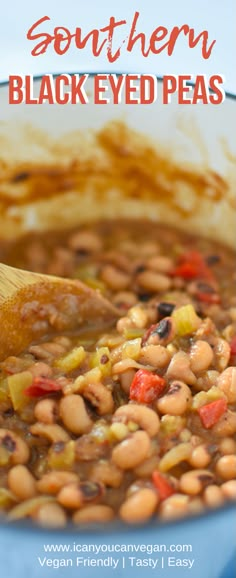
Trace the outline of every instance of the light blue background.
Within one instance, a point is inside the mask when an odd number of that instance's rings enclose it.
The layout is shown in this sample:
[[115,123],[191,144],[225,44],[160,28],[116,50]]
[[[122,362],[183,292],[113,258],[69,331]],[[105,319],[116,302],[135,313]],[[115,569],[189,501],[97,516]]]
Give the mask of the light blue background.
[[[10,74],[40,74],[48,72],[83,71],[89,72],[93,71],[150,72],[160,75],[167,74],[224,74],[226,90],[236,92],[236,77],[234,69],[236,49],[235,20],[236,16],[236,0],[143,0],[43,0],[38,1],[22,0],[1,0],[0,40],[0,80],[6,80]],[[63,56],[56,55],[50,47],[44,56],[32,57],[30,53],[35,43],[26,40],[27,30],[40,18],[47,15],[51,18],[51,23],[46,25],[45,30],[52,32],[55,26],[65,25],[73,33],[76,26],[81,27],[83,31],[88,33],[92,28],[107,26],[110,16],[127,20],[127,32],[116,33],[117,47],[119,38],[123,39],[129,32],[135,10],[139,11],[140,15],[138,27],[148,35],[158,26],[162,25],[171,30],[174,25],[188,24],[200,32],[207,28],[210,40],[217,39],[211,57],[205,61],[201,56],[200,46],[190,50],[187,46],[186,38],[179,39],[173,55],[169,57],[163,53],[159,55],[151,55],[147,58],[142,57],[138,46],[130,53],[123,51],[118,61],[113,64],[108,63],[105,54],[96,58],[92,56],[90,45],[82,51],[72,48]]]

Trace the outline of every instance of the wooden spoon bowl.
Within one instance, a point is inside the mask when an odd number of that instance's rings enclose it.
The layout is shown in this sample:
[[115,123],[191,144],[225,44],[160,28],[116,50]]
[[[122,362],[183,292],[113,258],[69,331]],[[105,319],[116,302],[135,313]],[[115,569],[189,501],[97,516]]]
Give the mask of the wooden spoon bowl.
[[80,281],[39,274],[13,268],[4,264],[0,264],[0,361],[12,354],[16,355],[25,349],[29,344],[42,338],[61,332],[70,332],[78,328],[106,327],[112,325],[120,314],[115,307],[96,290],[91,289]]

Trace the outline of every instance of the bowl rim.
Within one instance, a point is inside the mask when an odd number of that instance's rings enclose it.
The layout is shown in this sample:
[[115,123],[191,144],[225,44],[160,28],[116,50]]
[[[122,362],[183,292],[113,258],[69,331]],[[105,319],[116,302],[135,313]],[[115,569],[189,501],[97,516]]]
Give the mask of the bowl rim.
[[[49,533],[61,537],[69,537],[76,534],[78,537],[85,534],[92,537],[97,536],[103,536],[108,534],[115,538],[121,531],[125,535],[133,533],[138,535],[140,531],[159,531],[160,529],[177,527],[179,526],[183,527],[195,521],[196,522],[207,519],[214,519],[215,516],[236,510],[236,502],[230,501],[214,509],[206,509],[200,512],[182,518],[160,521],[152,520],[144,524],[130,525],[124,523],[120,521],[115,521],[103,526],[99,525],[94,525],[81,527],[77,526],[70,526],[63,529],[52,528],[52,529],[38,526],[27,520],[22,520],[10,522],[3,518],[0,518],[0,531],[6,529],[12,532],[33,532],[34,535],[38,533],[43,534]],[[47,72],[33,76],[33,81],[39,81],[47,74],[51,74],[54,78],[63,74],[88,74],[92,77],[98,74],[115,74],[119,76],[123,74],[145,74],[145,73],[130,71],[131,72],[111,71],[89,71],[79,70],[77,71]],[[236,101],[236,93],[225,91],[225,99]],[[0,89],[9,85],[9,80],[0,81]],[[159,82],[163,82],[163,76],[153,73]],[[188,85],[195,86],[195,82],[187,82]]]

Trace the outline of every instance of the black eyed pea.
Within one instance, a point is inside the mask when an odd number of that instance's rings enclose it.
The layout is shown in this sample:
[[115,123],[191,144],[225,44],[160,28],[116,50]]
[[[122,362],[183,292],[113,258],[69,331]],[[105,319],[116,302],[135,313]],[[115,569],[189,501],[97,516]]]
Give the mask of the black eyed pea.
[[143,344],[151,344],[156,345],[161,344],[159,345],[165,346],[172,342],[175,336],[175,325],[172,317],[165,317],[155,325],[150,328],[144,336],[143,340]]
[[117,331],[122,334],[128,329],[129,329],[134,326],[133,325],[131,319],[127,316],[125,316],[118,319],[116,326]]
[[139,362],[144,364],[148,364],[156,368],[162,368],[168,365],[169,361],[170,363],[171,356],[170,352],[166,348],[161,345],[145,345],[141,350],[139,358]]
[[214,483],[214,475],[210,471],[202,469],[197,469],[195,470],[191,470],[183,474],[180,478],[180,490],[186,494],[191,495],[196,495],[200,494],[205,487],[210,484]]
[[221,487],[224,497],[230,500],[236,500],[236,480],[230,480],[228,481],[223,483]]
[[32,373],[33,377],[49,377],[52,375],[53,371],[51,367],[47,364],[43,362],[36,362],[29,367],[28,370],[29,371]]
[[9,463],[14,465],[19,464],[24,464],[28,462],[30,456],[30,452],[28,447],[24,440],[19,436],[10,430],[6,429],[0,429],[0,448],[2,447],[4,452],[5,449],[7,459],[9,460]]
[[236,412],[230,411],[232,410],[227,410],[225,413],[211,429],[212,434],[220,437],[227,436],[225,437],[232,436],[235,432],[236,434]]
[[192,447],[194,448],[198,446],[202,443],[204,443],[204,439],[200,436],[195,434],[192,434],[190,439]]
[[52,424],[56,422],[57,421],[58,413],[58,404],[56,400],[48,398],[39,401],[36,405],[34,409],[34,414],[37,421],[47,424]]
[[217,380],[217,386],[226,396],[230,404],[236,402],[236,367],[229,367],[223,371],[219,376]]
[[220,457],[219,459],[216,463],[216,471],[219,476],[225,480],[230,480],[236,478],[236,455],[232,454],[231,456],[230,454]]
[[210,345],[206,341],[198,340],[191,346],[189,356],[190,354],[190,366],[193,373],[199,373],[208,369],[212,362],[214,356],[213,351]]
[[43,343],[41,346],[41,348],[45,350],[49,355],[56,358],[56,357],[64,355],[66,350],[62,345],[53,341],[51,342]]
[[72,341],[69,337],[65,336],[63,336],[59,335],[54,338],[54,343],[58,343],[59,344],[67,350],[71,349],[73,347],[72,342]]
[[229,437],[225,437],[219,443],[219,450],[222,455],[235,454],[236,454],[236,441],[233,439]]
[[81,507],[83,503],[83,497],[81,492],[79,483],[73,482],[62,487],[59,492],[57,496],[57,499],[59,503],[60,504],[64,507],[70,509],[77,509]]
[[111,289],[115,291],[121,291],[127,289],[129,286],[131,278],[130,278],[129,274],[128,274],[112,265],[106,264],[102,269],[100,275],[101,280]]
[[173,260],[169,257],[161,255],[157,255],[150,257],[147,261],[147,267],[155,271],[162,273],[167,273],[171,272],[174,266],[174,264]]
[[[228,325],[223,329],[222,334],[222,335],[227,342],[230,343],[234,337],[235,335],[235,328],[234,323]],[[229,309],[228,312],[231,317]],[[236,308],[235,309],[236,311]]]
[[108,506],[104,505],[92,505],[83,508],[75,512],[72,518],[74,524],[102,523],[106,523],[111,521],[114,517],[114,512],[112,508]]
[[181,380],[190,385],[194,385],[196,382],[196,378],[190,366],[190,357],[183,351],[179,351],[174,354],[172,358],[168,367],[166,375],[170,379],[177,379]]
[[112,301],[114,305],[121,308],[126,310],[131,307],[137,303],[137,298],[135,294],[130,291],[122,291],[115,294],[114,295]]
[[83,255],[86,254],[99,252],[102,250],[103,244],[100,236],[94,232],[90,231],[79,231],[74,233],[69,237],[68,244],[69,248]]
[[[155,241],[147,240],[148,241],[143,241],[142,244],[139,245],[139,253],[141,256],[146,258],[156,254],[160,252],[160,248],[159,244]],[[137,243],[135,246],[135,252],[137,255]]]
[[175,381],[170,385],[169,389],[165,395],[158,399],[157,404],[158,411],[162,414],[176,415],[176,416],[184,414],[190,405],[191,404],[192,396],[190,389],[184,382],[180,381]]
[[128,395],[130,390],[130,387],[136,372],[135,371],[134,369],[129,369],[121,373],[119,380],[120,378],[120,384],[123,391]]
[[158,315],[156,303],[155,303],[151,301],[146,305],[146,311],[148,319],[147,327],[151,326],[156,324],[158,319]]
[[45,474],[36,482],[37,489],[40,493],[44,494],[55,495],[61,490],[61,488],[71,483],[78,483],[79,481],[78,475],[76,473],[60,470],[62,471],[52,471]]
[[8,476],[8,486],[15,496],[21,500],[27,500],[33,498],[37,494],[36,481],[31,473],[25,465],[19,464],[10,469]]
[[70,436],[68,434],[62,427],[57,424],[46,424],[39,422],[37,422],[30,427],[30,431],[33,435],[45,437],[52,443],[62,442],[66,442],[70,440]]
[[196,384],[194,384],[194,387],[195,391],[207,391],[213,386],[216,384],[219,374],[220,373],[215,370],[206,370],[202,375],[198,377]]
[[82,391],[82,395],[94,406],[98,415],[105,415],[113,412],[114,408],[114,402],[111,390],[107,387],[101,383],[97,382],[98,383],[90,383],[85,386]]
[[145,311],[143,307],[139,305],[135,305],[129,309],[128,314],[129,319],[131,319],[132,325],[134,327],[142,329],[146,327],[148,320],[147,312]]
[[148,487],[150,490],[150,486],[153,491],[153,486],[148,482],[141,479],[136,479],[136,480],[132,482],[132,483],[128,488],[126,492],[126,499],[130,498],[131,496],[141,489]]
[[221,487],[218,486],[214,484],[212,484],[207,487],[204,491],[203,497],[205,502],[208,507],[212,507],[214,508],[219,506],[224,502],[224,498],[223,493]]
[[93,481],[99,482],[109,487],[118,488],[121,484],[124,476],[124,472],[114,464],[113,464],[105,460],[101,460],[95,464],[92,468],[90,472],[90,480]]
[[168,277],[168,276],[158,272],[150,270],[148,270],[140,273],[136,276],[136,280],[140,287],[144,289],[153,293],[160,292],[164,292],[169,290],[173,281]]
[[112,461],[115,465],[124,470],[132,469],[138,466],[148,455],[150,451],[151,443],[149,437],[145,431],[136,431],[123,441],[117,445],[115,447],[112,452]]
[[207,444],[200,444],[194,448],[188,461],[189,461],[190,465],[195,468],[204,468],[210,464],[211,460],[211,456],[207,448]]
[[52,257],[50,261],[50,264],[47,270],[48,273],[52,275],[69,277],[73,271],[74,259],[74,255],[68,249],[61,247],[56,247],[53,251]]
[[139,404],[131,403],[119,407],[113,416],[113,422],[120,421],[127,423],[131,421],[138,425],[141,429],[145,430],[150,438],[154,437],[158,432],[160,428],[160,421],[158,416],[154,410],[145,406]]
[[50,361],[53,357],[50,352],[45,349],[44,344],[40,344],[42,345],[31,345],[29,348],[29,353],[31,353],[35,358],[40,360],[41,359],[46,361]]
[[156,492],[150,488],[142,488],[133,493],[128,499],[124,501],[119,511],[119,515],[122,520],[127,523],[133,524],[140,523],[145,523],[154,513],[158,504],[158,496]]
[[104,488],[103,484],[96,482],[91,481],[87,482],[83,482],[75,483],[68,484],[61,489],[57,497],[58,502],[65,507],[69,509],[76,509],[80,508],[87,502],[96,502],[101,499],[104,494]]
[[[236,307],[230,307],[229,312],[230,316],[232,320],[232,321],[236,321]],[[233,338],[233,335],[232,336]]]
[[170,519],[182,517],[188,514],[189,510],[189,496],[178,493],[172,495],[163,501],[160,506],[159,515],[162,519]]
[[156,455],[152,455],[143,461],[140,465],[136,467],[134,471],[135,475],[139,478],[146,478],[152,475],[153,471],[157,469],[159,464],[160,458]]
[[32,355],[33,354],[35,358],[41,360],[47,364],[47,360],[49,362],[54,358],[64,355],[66,350],[61,344],[50,341],[51,342],[46,342],[39,345],[34,345],[30,346],[29,351]]
[[189,513],[197,514],[204,510],[204,506],[203,501],[201,497],[192,497],[189,503]]
[[60,415],[64,425],[65,425],[68,430],[75,434],[82,434],[87,433],[91,430],[93,423],[89,416],[83,399],[80,395],[76,394],[71,394],[61,399],[59,409]]
[[36,512],[32,515],[33,519],[41,526],[48,528],[61,528],[67,525],[67,517],[65,512],[59,504],[55,503],[48,503],[39,507]]
[[231,353],[229,344],[226,340],[221,338],[217,338],[216,343],[214,346],[214,361],[215,369],[221,372],[226,369],[227,366],[229,362]]

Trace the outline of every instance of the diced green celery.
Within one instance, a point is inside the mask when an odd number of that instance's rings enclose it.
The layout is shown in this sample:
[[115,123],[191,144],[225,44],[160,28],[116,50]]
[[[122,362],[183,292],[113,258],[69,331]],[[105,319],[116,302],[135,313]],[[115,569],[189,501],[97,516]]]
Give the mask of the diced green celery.
[[0,401],[5,401],[9,400],[9,390],[8,386],[7,377],[6,379],[2,379],[0,382]]
[[183,442],[172,448],[162,457],[159,463],[158,467],[160,471],[161,472],[165,472],[169,470],[177,465],[183,461],[188,460],[188,459],[192,452],[192,446],[190,442],[185,443]]
[[175,301],[174,291],[172,292],[167,292],[163,294],[162,295],[162,301],[167,302],[169,302],[174,303]]
[[124,335],[125,339],[130,340],[143,337],[144,334],[146,330],[137,327],[133,327],[129,328],[129,327],[124,330]]
[[0,467],[8,465],[10,458],[10,454],[7,450],[2,444],[0,447]]
[[122,359],[130,358],[134,360],[136,360],[139,358],[141,349],[141,338],[138,338],[125,342],[122,348]]
[[217,400],[221,398],[227,399],[223,391],[221,391],[217,386],[213,386],[206,392],[204,391],[200,392],[193,397],[192,405],[192,409],[196,410],[201,407],[207,404]]
[[138,430],[139,428],[138,424],[131,420],[129,421],[128,421],[127,425],[129,432],[133,432],[132,433]]
[[73,271],[73,276],[74,278],[78,278],[84,281],[89,278],[89,279],[94,278],[95,280],[97,273],[97,266],[96,266],[92,264],[88,264],[86,265],[82,265],[76,268],[74,272]]
[[172,249],[173,255],[177,256],[181,256],[179,255],[183,254],[183,249],[184,251],[183,245],[176,243],[172,246]]
[[52,445],[48,453],[48,466],[53,469],[59,469],[65,470],[69,469],[73,466],[75,459],[75,441],[72,440],[66,443],[65,444],[61,451],[56,451]]
[[203,392],[200,392],[193,397],[192,404],[192,409],[195,410],[196,410],[202,406],[206,404],[207,404],[207,394],[205,391],[201,391]]
[[106,346],[110,348],[108,349],[112,349],[122,344],[124,339],[122,335],[119,335],[105,334],[98,340],[97,344],[99,347]]
[[4,508],[3,509],[8,507],[13,503],[17,501],[16,497],[8,489],[0,487],[0,508]]
[[90,358],[90,367],[93,368],[98,368],[100,371],[102,376],[105,377],[111,375],[112,365],[111,366],[110,352],[108,348],[109,347],[104,347],[97,349],[97,351],[93,353],[92,354]]
[[86,353],[83,347],[81,346],[80,346],[75,348],[66,355],[58,359],[54,362],[55,367],[65,372],[69,372],[73,370],[78,368],[83,362],[86,356]]
[[84,338],[84,339],[82,338],[80,339],[79,339],[78,343],[81,347],[82,346],[87,349],[88,348],[92,346],[95,342],[95,339]]
[[166,436],[173,434],[177,434],[184,428],[186,424],[186,420],[184,417],[180,416],[176,416],[168,415],[169,414],[165,415],[161,418],[160,430],[160,434],[162,434]]
[[95,278],[88,277],[84,279],[84,283],[93,289],[98,289],[101,293],[105,293],[106,289],[106,287],[104,283],[100,280]]
[[130,433],[128,428],[127,425],[121,422],[115,422],[111,424],[110,429],[110,438],[111,442],[119,440],[120,441],[121,441],[126,438],[129,434]]
[[179,436],[179,440],[182,442],[189,442],[191,439],[192,435],[191,431],[187,428],[185,428],[180,432]]
[[209,403],[218,399],[223,398],[227,400],[227,396],[225,395],[223,391],[221,391],[217,386],[213,386],[207,391],[207,395],[208,403]]
[[99,443],[101,443],[105,441],[109,441],[110,439],[110,427],[108,424],[99,422],[96,424],[95,424],[91,432],[90,433],[91,437]]
[[102,377],[101,370],[97,367],[90,370],[83,375],[79,376],[76,379],[72,387],[73,391],[74,392],[78,392],[82,391],[87,384],[92,383],[97,383],[101,381]]
[[46,495],[42,496],[38,496],[22,502],[21,503],[16,505],[10,512],[8,516],[9,521],[10,520],[16,520],[27,517],[30,515],[35,513],[39,507],[43,505],[48,503],[55,502],[55,498],[47,495],[45,496]]
[[189,304],[173,310],[172,317],[173,318],[177,335],[184,336],[192,333],[197,330],[201,322],[201,320],[197,315],[192,304]]
[[29,402],[29,397],[24,394],[24,390],[32,385],[33,377],[30,371],[23,371],[23,372],[12,375],[7,378],[10,395],[14,409],[17,411],[25,407]]

